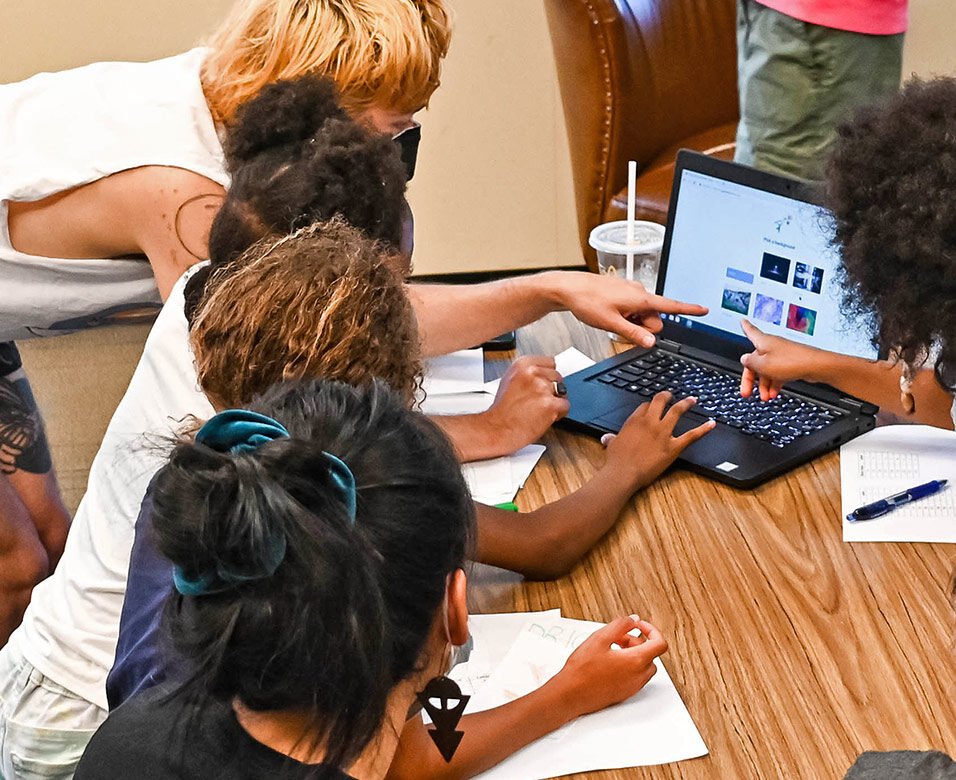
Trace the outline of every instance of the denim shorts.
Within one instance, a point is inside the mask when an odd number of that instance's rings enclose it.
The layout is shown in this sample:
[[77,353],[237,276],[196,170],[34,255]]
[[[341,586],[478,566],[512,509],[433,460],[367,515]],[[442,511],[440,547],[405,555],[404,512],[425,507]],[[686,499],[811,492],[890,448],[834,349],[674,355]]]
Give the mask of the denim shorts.
[[89,740],[107,715],[106,711],[71,692],[43,675],[24,659],[17,647],[15,633],[9,643],[0,650],[0,777],[4,780],[35,780],[54,778],[65,780],[71,778]]

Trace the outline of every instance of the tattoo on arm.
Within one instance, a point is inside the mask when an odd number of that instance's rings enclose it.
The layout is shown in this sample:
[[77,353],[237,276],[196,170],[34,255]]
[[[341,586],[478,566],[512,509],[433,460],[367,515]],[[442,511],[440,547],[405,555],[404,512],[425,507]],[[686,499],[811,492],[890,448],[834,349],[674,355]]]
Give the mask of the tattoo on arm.
[[[174,220],[174,230],[180,245],[186,252],[198,261],[208,260],[208,240],[211,224],[222,205],[224,200],[224,195],[212,193],[205,193],[190,197],[178,206]],[[183,224],[189,222],[189,227]],[[198,231],[202,235],[195,235]],[[200,243],[195,243],[201,239]]]
[[52,462],[41,419],[28,381],[21,369],[0,379],[0,472],[10,474],[17,470],[42,475],[52,469]]

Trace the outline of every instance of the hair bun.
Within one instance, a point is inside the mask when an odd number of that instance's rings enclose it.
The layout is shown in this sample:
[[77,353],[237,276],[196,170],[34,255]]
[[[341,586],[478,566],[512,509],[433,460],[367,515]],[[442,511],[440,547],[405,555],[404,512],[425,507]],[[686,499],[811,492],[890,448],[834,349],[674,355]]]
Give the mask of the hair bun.
[[169,462],[158,474],[153,488],[154,520],[161,549],[179,571],[181,580],[201,585],[204,593],[217,592],[237,583],[259,579],[273,573],[285,555],[285,536],[281,521],[292,500],[269,476],[256,459],[216,451],[200,444],[181,444],[174,451]]
[[347,118],[345,111],[339,106],[336,87],[331,80],[317,76],[305,76],[292,80],[282,80],[264,87],[258,96],[241,106],[229,131],[224,150],[228,165],[232,169],[273,148],[302,143],[313,136],[329,118]]

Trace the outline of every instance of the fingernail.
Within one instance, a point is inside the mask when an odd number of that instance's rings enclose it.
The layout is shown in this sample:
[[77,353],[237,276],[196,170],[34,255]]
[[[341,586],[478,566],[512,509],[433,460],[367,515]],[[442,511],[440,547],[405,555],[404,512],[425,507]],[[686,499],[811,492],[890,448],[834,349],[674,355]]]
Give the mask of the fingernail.
[[642,620],[639,616],[635,614],[631,614],[629,617],[636,622]]
[[600,441],[603,446],[607,446],[610,441],[614,438],[614,434],[606,433],[601,436]]

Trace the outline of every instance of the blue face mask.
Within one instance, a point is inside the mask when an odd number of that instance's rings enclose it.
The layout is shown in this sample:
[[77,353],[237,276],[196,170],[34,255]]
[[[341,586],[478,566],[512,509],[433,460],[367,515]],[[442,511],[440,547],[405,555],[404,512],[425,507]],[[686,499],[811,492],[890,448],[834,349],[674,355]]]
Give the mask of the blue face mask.
[[407,175],[407,182],[413,178],[417,159],[418,149],[421,138],[421,125],[416,123],[415,125],[401,132],[392,139],[399,147],[401,151],[401,159],[405,166]]

